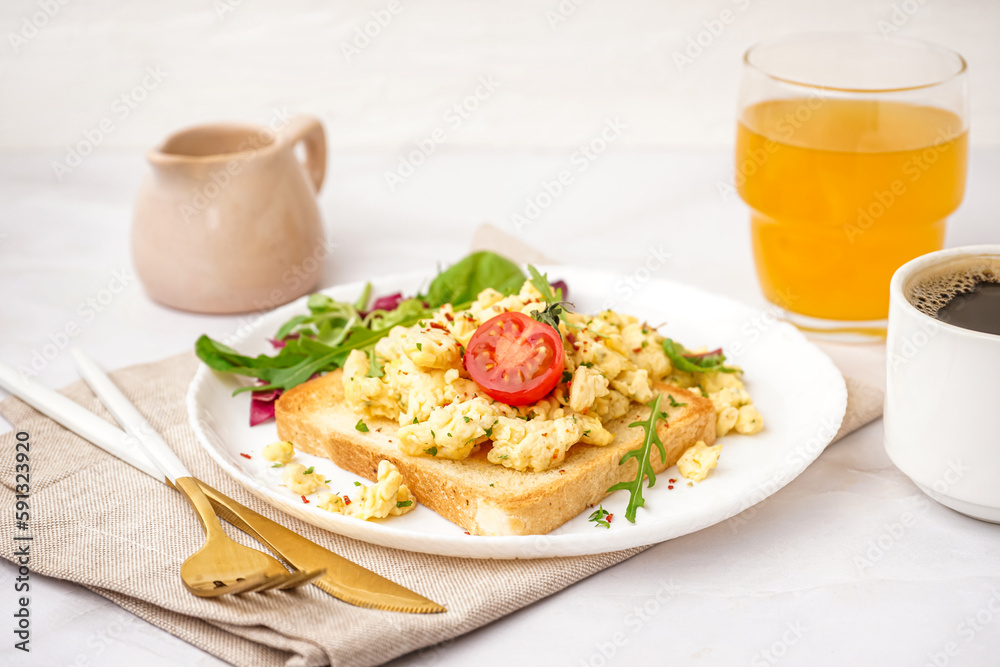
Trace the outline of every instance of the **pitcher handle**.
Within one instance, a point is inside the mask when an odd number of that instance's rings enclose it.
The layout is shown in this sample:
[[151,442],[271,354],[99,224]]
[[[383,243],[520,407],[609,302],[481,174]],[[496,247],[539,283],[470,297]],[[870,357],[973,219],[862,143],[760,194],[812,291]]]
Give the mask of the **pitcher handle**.
[[305,146],[305,159],[302,165],[309,177],[318,195],[325,179],[327,159],[327,149],[325,131],[321,121],[316,117],[304,115],[299,115],[291,119],[288,125],[281,133],[282,140],[287,142],[292,148],[301,141]]

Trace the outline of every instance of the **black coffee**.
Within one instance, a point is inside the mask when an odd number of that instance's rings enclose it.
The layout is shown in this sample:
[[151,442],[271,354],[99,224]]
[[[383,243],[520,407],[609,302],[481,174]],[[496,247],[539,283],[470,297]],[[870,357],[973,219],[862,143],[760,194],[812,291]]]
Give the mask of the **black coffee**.
[[914,277],[906,293],[907,300],[923,312],[939,320],[962,328],[996,335],[1000,335],[1000,257],[972,256],[955,260],[933,267]]
[[948,303],[938,310],[936,317],[940,320],[966,329],[1000,335],[1000,283],[977,282],[970,291],[956,295]]

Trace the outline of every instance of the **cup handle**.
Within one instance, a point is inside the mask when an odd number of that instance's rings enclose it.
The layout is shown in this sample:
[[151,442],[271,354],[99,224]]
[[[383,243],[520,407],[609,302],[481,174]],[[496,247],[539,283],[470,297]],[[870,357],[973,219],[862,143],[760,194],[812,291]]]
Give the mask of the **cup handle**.
[[304,143],[306,153],[303,167],[307,173],[314,187],[315,193],[319,193],[324,183],[327,159],[327,149],[325,131],[321,122],[317,117],[301,115],[292,118],[288,125],[282,132],[282,139],[293,147],[300,141]]

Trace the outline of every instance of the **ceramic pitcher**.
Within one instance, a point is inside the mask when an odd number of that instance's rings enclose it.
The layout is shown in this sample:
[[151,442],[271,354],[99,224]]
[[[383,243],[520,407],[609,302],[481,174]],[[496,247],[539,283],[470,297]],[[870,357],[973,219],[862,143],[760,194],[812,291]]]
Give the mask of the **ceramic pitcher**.
[[[325,129],[317,118],[297,115],[276,129],[258,126],[226,123],[197,126],[175,133],[146,155],[151,168],[141,185],[134,213],[132,252],[137,273],[151,298],[163,304],[187,311],[217,314],[267,310],[303,295],[316,286],[323,261],[329,251],[315,198],[323,184],[326,166]],[[304,143],[304,163],[296,157],[295,146]]]

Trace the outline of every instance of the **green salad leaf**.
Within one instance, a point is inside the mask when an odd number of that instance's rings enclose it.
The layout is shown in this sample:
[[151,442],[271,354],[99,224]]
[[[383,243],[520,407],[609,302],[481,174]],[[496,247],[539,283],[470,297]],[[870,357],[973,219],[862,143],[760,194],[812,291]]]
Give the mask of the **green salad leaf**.
[[373,346],[395,326],[411,326],[431,317],[435,309],[450,302],[457,311],[468,308],[482,290],[490,287],[506,295],[517,292],[526,278],[516,264],[492,252],[483,251],[471,254],[440,273],[429,285],[427,294],[404,300],[391,310],[364,311],[371,298],[372,286],[367,283],[354,302],[340,301],[319,292],[307,298],[308,313],[295,315],[280,327],[274,337],[285,345],[274,355],[245,356],[220,342],[203,335],[196,341],[195,350],[200,360],[214,370],[254,378],[266,384],[238,388],[234,393],[277,389],[288,390],[316,375],[341,368],[352,350],[364,350],[369,356],[369,377],[381,377],[384,373],[374,354]]
[[366,376],[372,378],[380,378],[384,376],[384,372],[381,365],[379,364],[375,350],[373,348],[368,352],[369,360],[369,370]]
[[541,274],[533,265],[529,265],[530,282],[541,294],[548,304],[552,304],[560,301],[561,296],[554,292],[546,274]]
[[591,513],[588,520],[595,523],[595,525],[609,529],[611,528],[610,519],[614,516],[602,507],[604,505],[600,505],[598,509]]
[[561,300],[562,294],[560,289],[553,290],[546,274],[541,274],[533,265],[528,265],[531,283],[541,294],[547,304],[546,308],[540,311],[533,311],[531,317],[537,321],[549,325],[558,332],[560,319],[566,312],[565,306],[572,305]]
[[487,251],[480,251],[471,254],[440,273],[431,283],[426,294],[421,297],[433,309],[449,302],[455,306],[471,304],[483,289],[492,288],[506,296],[517,292],[523,284],[526,278],[517,264],[495,253]]
[[687,354],[684,347],[669,338],[665,338],[662,345],[665,353],[677,370],[690,373],[705,373],[714,372],[735,373],[740,372],[738,368],[730,367],[724,365],[726,358],[721,349],[702,355],[695,355]]
[[656,425],[660,419],[665,419],[664,413],[660,411],[659,406],[662,396],[658,393],[648,405],[651,409],[650,415],[647,420],[630,424],[628,428],[641,427],[645,432],[643,443],[636,449],[630,450],[620,459],[619,466],[627,462],[630,458],[635,458],[638,464],[637,474],[635,480],[622,482],[614,485],[608,489],[609,493],[618,490],[627,490],[631,493],[626,512],[626,519],[631,523],[635,523],[637,508],[644,506],[644,500],[642,495],[644,478],[648,478],[648,488],[654,487],[656,476],[650,461],[650,457],[653,445],[657,446],[662,461],[666,463],[666,454],[664,446],[658,435]]

